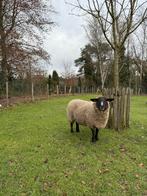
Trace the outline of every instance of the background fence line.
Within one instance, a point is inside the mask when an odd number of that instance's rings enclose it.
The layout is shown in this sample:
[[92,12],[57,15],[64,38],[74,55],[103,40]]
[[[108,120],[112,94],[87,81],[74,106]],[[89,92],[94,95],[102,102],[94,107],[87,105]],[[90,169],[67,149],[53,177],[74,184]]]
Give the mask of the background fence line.
[[5,105],[3,106],[8,106],[14,103],[15,102],[23,101],[23,98],[25,102],[28,101],[34,101],[40,99],[47,99],[51,96],[70,95],[78,94],[91,93],[99,93],[100,91],[98,87],[92,86],[88,87],[84,86],[80,87],[78,86],[56,85],[54,89],[50,89],[49,86],[50,85],[45,83],[43,84],[39,84],[39,85],[34,82],[21,82],[17,83],[13,82],[9,82],[7,81],[3,90],[0,90],[0,104]]
[[51,96],[69,95],[89,93],[102,94],[106,97],[110,98],[114,98],[114,101],[111,103],[110,114],[107,126],[108,128],[112,128],[116,130],[121,130],[129,127],[130,113],[130,98],[133,93],[133,91],[129,88],[122,88],[116,89],[112,88],[107,89],[103,89],[103,91],[100,91],[100,89],[94,86],[87,87],[71,86],[65,86],[67,85],[61,86],[57,85],[53,90],[49,89],[49,85],[47,84],[41,85],[37,85],[33,82],[31,82],[31,84],[27,86],[27,85],[20,84],[20,88],[16,88],[15,84],[14,82],[14,86],[10,83],[6,82],[5,89],[5,93],[4,91],[2,95],[0,93],[0,104],[3,106],[8,106],[16,103],[23,102],[27,102],[34,101],[42,99],[47,99]]

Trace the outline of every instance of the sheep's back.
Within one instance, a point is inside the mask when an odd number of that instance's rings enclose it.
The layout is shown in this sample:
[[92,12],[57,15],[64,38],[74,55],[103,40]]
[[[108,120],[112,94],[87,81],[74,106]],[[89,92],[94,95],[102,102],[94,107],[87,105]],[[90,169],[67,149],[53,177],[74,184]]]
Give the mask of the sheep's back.
[[70,101],[67,107],[67,117],[69,121],[74,121],[77,117],[77,113],[79,117],[80,116],[82,111],[84,111],[79,108],[85,108],[86,110],[87,106],[87,103],[89,106],[89,101],[82,100],[78,99],[73,99],[75,100]]

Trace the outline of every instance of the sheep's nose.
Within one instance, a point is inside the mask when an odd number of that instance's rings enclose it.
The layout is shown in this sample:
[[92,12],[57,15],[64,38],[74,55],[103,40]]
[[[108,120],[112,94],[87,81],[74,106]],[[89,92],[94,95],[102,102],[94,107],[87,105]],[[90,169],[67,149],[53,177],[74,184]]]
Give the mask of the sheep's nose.
[[100,106],[100,110],[103,111],[106,109],[102,106]]

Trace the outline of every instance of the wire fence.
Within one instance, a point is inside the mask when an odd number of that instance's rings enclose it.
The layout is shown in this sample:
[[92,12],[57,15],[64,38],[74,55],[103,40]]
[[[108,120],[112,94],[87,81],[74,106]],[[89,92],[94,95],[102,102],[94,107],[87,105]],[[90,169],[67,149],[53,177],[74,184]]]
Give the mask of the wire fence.
[[51,88],[49,86],[46,82],[41,83],[37,82],[23,81],[19,80],[21,81],[16,80],[18,81],[7,82],[2,86],[1,84],[0,89],[0,105],[3,106],[8,106],[21,102],[27,102],[39,100],[43,99],[47,99],[51,96],[71,95],[78,94],[92,93],[96,93],[99,92],[99,88],[95,86],[88,86],[90,87],[84,86],[71,86],[61,85],[57,85]]

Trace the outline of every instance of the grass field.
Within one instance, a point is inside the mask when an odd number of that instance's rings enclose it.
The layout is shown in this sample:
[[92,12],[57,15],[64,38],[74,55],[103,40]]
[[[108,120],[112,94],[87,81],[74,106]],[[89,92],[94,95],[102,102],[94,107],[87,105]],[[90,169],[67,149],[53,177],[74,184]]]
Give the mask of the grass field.
[[[70,133],[66,117],[65,109],[69,100],[77,96],[67,96],[69,97],[51,98],[50,100],[27,104],[23,104],[4,110],[0,110],[0,196],[7,196],[16,195],[20,196],[31,195],[37,196],[41,195],[82,196],[95,196],[104,195],[109,196],[128,195],[132,196],[139,195],[147,196],[147,103],[147,97],[133,97],[131,104],[131,128],[127,130],[119,132],[105,129],[100,131],[100,140],[95,144],[90,143],[91,135],[90,130],[86,127],[81,127],[81,133]],[[79,97],[88,100],[91,96],[89,95]]]

